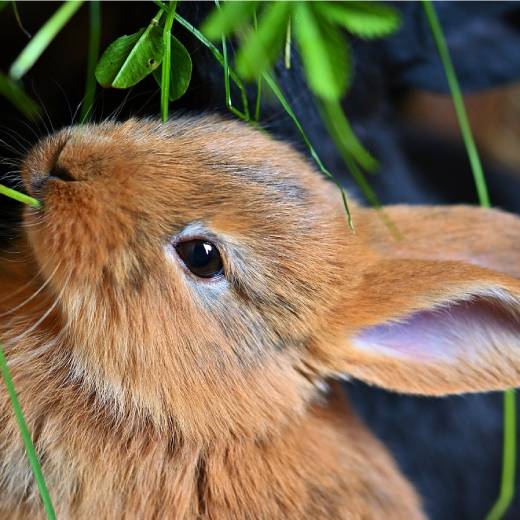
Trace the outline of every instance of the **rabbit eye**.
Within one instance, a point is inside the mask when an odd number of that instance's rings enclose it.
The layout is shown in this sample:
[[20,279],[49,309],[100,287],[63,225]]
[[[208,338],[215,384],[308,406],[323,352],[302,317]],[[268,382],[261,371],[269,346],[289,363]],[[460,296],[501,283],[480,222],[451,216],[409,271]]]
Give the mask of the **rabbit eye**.
[[217,276],[221,274],[223,270],[223,263],[219,251],[215,245],[205,240],[196,239],[182,242],[176,245],[176,250],[179,256],[191,272],[197,276],[204,278],[209,278]]

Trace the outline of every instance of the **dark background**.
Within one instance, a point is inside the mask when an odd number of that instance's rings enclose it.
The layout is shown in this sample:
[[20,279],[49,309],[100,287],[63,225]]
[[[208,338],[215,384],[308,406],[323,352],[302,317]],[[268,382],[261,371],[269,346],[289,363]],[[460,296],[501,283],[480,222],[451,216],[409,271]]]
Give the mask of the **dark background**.
[[[402,12],[404,23],[398,34],[382,41],[352,41],[355,60],[355,82],[343,105],[359,136],[382,164],[379,173],[369,178],[382,203],[478,203],[467,158],[459,136],[444,75],[420,3],[395,3]],[[498,493],[501,469],[502,399],[500,394],[477,395],[439,399],[400,396],[357,383],[345,385],[361,415],[395,455],[402,468],[419,489],[430,517],[439,520],[481,519],[486,515]],[[520,5],[515,2],[450,2],[436,4],[460,79],[483,160],[493,205],[520,213],[520,158],[519,154],[520,82]],[[16,187],[16,167],[11,166],[38,137],[77,120],[85,82],[88,41],[88,6],[82,7],[23,80],[26,90],[46,109],[43,119],[29,124],[13,106],[0,97],[0,156],[9,160],[0,166],[0,180]],[[278,65],[277,74],[286,94],[325,163],[357,197],[362,198],[326,132],[299,68],[297,54],[293,52],[293,67],[288,71]],[[195,67],[189,92],[172,106],[173,117],[180,112],[218,111],[225,113],[222,69],[204,47],[180,26],[174,25],[175,34],[189,49]],[[95,121],[114,115],[122,119],[132,115],[157,115],[159,111],[159,88],[151,77],[127,92],[98,89],[94,113]],[[148,23],[158,9],[152,2],[103,2],[101,51],[118,36],[133,33]],[[0,13],[0,71],[5,72],[29,40],[16,23],[10,7]],[[274,100],[266,99],[262,111],[262,124],[279,137],[289,141],[306,153],[294,126]],[[23,25],[33,35],[60,4],[49,2],[25,2],[18,5]],[[0,241],[6,248],[17,227],[20,206],[4,197],[0,199]],[[214,4],[192,2],[179,5],[179,11],[196,26]],[[507,518],[520,518],[520,492]]]

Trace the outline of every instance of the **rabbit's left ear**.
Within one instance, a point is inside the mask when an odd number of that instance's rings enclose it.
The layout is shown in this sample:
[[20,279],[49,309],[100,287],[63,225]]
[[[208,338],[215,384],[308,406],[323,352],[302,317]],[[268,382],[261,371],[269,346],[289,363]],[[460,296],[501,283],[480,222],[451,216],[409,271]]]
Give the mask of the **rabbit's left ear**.
[[389,207],[389,215],[403,235],[403,240],[394,240],[383,225],[367,211],[365,226],[370,247],[380,253],[364,269],[361,282],[347,297],[344,308],[339,311],[345,320],[346,327],[336,348],[329,350],[329,368],[386,388],[404,392],[432,395],[501,389],[520,386],[520,281],[508,274],[518,275],[520,263],[520,219],[501,212],[465,207],[443,208]]

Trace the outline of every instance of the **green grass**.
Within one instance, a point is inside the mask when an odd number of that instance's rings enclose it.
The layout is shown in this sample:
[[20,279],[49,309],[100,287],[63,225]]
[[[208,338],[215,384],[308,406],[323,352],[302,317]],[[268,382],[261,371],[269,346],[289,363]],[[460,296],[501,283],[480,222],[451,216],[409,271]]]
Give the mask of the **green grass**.
[[38,208],[41,206],[40,202],[36,199],[0,184],[0,194],[4,195],[18,201],[33,207]]
[[12,379],[4,353],[2,345],[0,343],[0,370],[5,383],[12,406],[19,428],[28,458],[41,498],[48,520],[56,520],[56,515],[45,480],[43,476],[36,452],[17,396]]
[[[462,137],[466,148],[472,171],[480,204],[483,207],[489,208],[491,204],[481,163],[472,133],[460,88],[441,26],[436,13],[434,6],[430,0],[423,0],[424,9],[445,71]],[[499,496],[496,502],[488,514],[485,520],[500,520],[506,513],[514,497],[515,491],[516,457],[516,398],[514,390],[507,390],[504,394],[504,402],[502,472]]]

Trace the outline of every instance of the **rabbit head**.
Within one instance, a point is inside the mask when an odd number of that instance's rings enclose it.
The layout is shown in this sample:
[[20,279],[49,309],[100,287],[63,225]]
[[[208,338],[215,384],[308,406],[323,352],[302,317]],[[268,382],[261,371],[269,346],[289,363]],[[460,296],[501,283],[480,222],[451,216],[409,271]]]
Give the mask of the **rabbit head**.
[[[22,173],[28,191],[43,201],[42,210],[26,209],[25,217],[27,242],[57,305],[57,318],[61,322],[59,349],[68,355],[73,376],[102,400],[118,416],[148,421],[160,431],[175,429],[186,438],[204,439],[271,432],[305,411],[309,403],[318,397],[323,380],[348,374],[399,391],[433,394],[503,388],[519,383],[520,322],[518,312],[520,286],[507,266],[518,260],[519,247],[511,237],[520,231],[517,219],[501,213],[464,208],[437,213],[424,208],[395,208],[388,211],[404,238],[396,241],[382,227],[375,211],[353,207],[356,232],[348,228],[339,194],[298,154],[288,146],[242,124],[211,117],[179,118],[167,124],[141,120],[66,128],[38,144],[25,160]],[[474,240],[474,229],[487,229],[488,246]]]
[[151,121],[130,121],[64,129],[37,145],[24,162],[22,174],[28,190],[43,201],[43,210],[28,209],[25,215],[28,242],[52,296],[57,298],[63,338],[59,348],[68,350],[75,377],[113,406],[114,412],[144,418],[160,429],[178,428],[183,435],[203,438],[266,431],[304,410],[322,377],[306,360],[306,351],[329,334],[331,315],[346,289],[360,283],[359,273],[349,268],[359,249],[357,238],[348,229],[335,191],[292,149],[240,124],[207,117],[196,119],[179,119],[166,125]]

